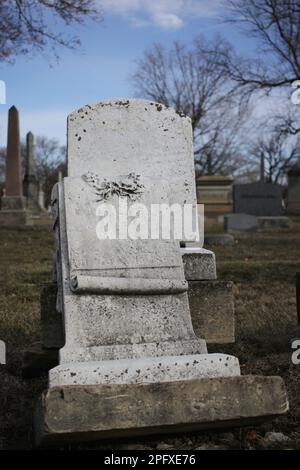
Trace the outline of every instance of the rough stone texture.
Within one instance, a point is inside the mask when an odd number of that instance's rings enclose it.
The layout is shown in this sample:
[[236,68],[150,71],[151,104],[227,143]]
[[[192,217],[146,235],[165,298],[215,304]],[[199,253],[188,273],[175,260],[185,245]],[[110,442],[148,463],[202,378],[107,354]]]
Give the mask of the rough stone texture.
[[210,251],[203,248],[198,248],[186,247],[181,249],[181,254],[182,254],[185,277],[187,281],[194,280],[209,280],[216,279],[217,276],[216,271],[216,262],[214,253]]
[[238,359],[232,356],[223,354],[200,354],[186,355],[179,356],[168,356],[158,357],[138,358],[133,361],[129,359],[110,360],[98,362],[87,362],[66,363],[49,371],[49,387],[80,384],[81,385],[114,384],[159,383],[171,381],[184,380],[189,380],[204,377],[224,377],[240,375],[240,368]]
[[[233,283],[221,281],[188,281],[188,296],[193,328],[197,336],[205,339],[208,344],[217,343],[221,344],[232,343],[235,341],[235,335],[234,288]],[[56,283],[43,284],[41,291],[41,346],[39,343],[24,354],[24,375],[34,377],[47,372],[50,368],[58,366],[58,349],[64,346],[64,332],[62,318],[62,314],[56,311],[56,303],[57,287]]]
[[[77,361],[87,361],[169,355],[206,353],[205,341],[198,339],[193,332],[188,305],[187,289],[178,242],[166,240],[100,240],[96,237],[95,228],[97,223],[96,210],[101,185],[89,184],[92,180],[83,176],[89,171],[109,181],[122,179],[133,172],[139,174],[143,188],[138,200],[148,206],[152,203],[196,203],[195,194],[190,120],[180,116],[173,111],[151,103],[133,100],[129,102],[100,103],[71,114],[68,121],[69,151],[69,177],[57,185],[58,193],[53,195],[53,205],[56,216],[56,236],[59,241],[60,255],[58,270],[59,300],[64,312],[66,343],[60,352],[61,363]],[[148,287],[159,279],[163,280],[159,295],[149,295]],[[110,292],[102,283],[110,277]],[[164,167],[168,172],[168,179],[161,178]],[[116,205],[120,198],[112,197],[109,202]],[[180,292],[177,287],[179,283],[184,287]],[[130,281],[132,288],[124,290]],[[166,282],[171,288],[165,288]]]
[[224,216],[224,231],[256,231],[259,226],[257,217],[252,215],[239,213],[232,214],[228,214]]
[[300,163],[297,163],[288,173],[288,191],[287,210],[288,214],[295,215],[300,215]]
[[233,185],[234,213],[243,213],[258,216],[280,216],[282,213],[282,191],[280,186],[269,183],[258,182],[254,183]]
[[153,183],[156,179],[156,189],[170,184],[169,203],[189,203],[196,207],[196,195],[194,165],[192,130],[190,118],[179,114],[173,109],[151,101],[129,99],[131,100],[117,100],[97,103],[93,105],[87,105],[70,114],[68,118],[68,177],[81,176],[89,171],[112,178],[120,176],[120,172],[125,175],[133,171],[137,174],[152,176]]
[[202,379],[157,383],[125,385],[95,385],[54,387],[49,389],[42,397],[36,410],[36,444],[45,445],[74,441],[88,441],[102,438],[165,433],[250,424],[285,413],[288,409],[285,386],[280,377],[240,376],[236,377]]
[[235,340],[235,322],[234,299],[234,287],[232,282],[218,281],[189,281],[189,288],[188,292],[190,309],[192,318],[193,328],[198,337],[204,338],[209,343],[233,343]]
[[42,285],[41,290],[40,296],[41,312],[41,341],[44,348],[54,349],[58,349],[64,346],[65,341],[64,334],[62,315],[56,308],[57,284],[53,282]]
[[289,228],[290,224],[290,220],[289,218],[284,216],[272,217],[268,217],[264,216],[266,217],[257,217],[259,228],[261,230],[268,230],[274,228]]
[[53,350],[43,348],[42,343],[36,342],[31,345],[28,349],[23,352],[22,363],[22,376],[25,378],[31,378],[38,377],[46,373],[58,364],[58,350],[52,349]]
[[229,234],[209,234],[209,233],[205,235],[204,243],[206,246],[215,245],[233,245],[234,243],[234,239],[233,235]]
[[196,182],[197,194],[197,200],[199,204],[204,204],[205,226],[207,228],[217,225],[223,225],[223,216],[227,213],[232,212],[233,208],[232,201],[232,190],[233,178],[224,176],[202,176],[197,178]]

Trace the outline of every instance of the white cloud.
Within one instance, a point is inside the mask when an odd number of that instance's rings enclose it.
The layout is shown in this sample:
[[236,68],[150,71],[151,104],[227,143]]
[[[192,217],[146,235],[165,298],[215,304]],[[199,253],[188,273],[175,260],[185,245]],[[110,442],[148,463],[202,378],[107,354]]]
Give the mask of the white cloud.
[[134,25],[140,27],[152,24],[164,29],[178,29],[183,25],[185,20],[191,17],[196,17],[200,18],[213,16],[219,12],[223,0],[98,0],[105,11],[118,15],[127,16]]
[[181,27],[183,23],[182,19],[176,15],[171,13],[165,13],[161,12],[163,13],[158,13],[154,15],[154,21],[156,25],[165,29],[177,29]]

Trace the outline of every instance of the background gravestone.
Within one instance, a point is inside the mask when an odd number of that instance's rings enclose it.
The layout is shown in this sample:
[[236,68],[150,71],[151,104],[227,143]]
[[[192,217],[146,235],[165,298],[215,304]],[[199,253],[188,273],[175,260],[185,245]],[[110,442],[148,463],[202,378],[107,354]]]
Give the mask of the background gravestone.
[[23,183],[23,191],[26,198],[27,208],[31,211],[36,212],[40,212],[39,199],[39,183],[36,176],[35,172],[34,155],[34,138],[32,133],[28,132],[26,136],[26,158],[25,173]]
[[6,158],[6,169],[5,192],[1,200],[0,225],[7,226],[16,226],[26,224],[30,222],[25,211],[25,205],[26,201],[23,194],[21,171],[20,131],[19,128],[19,115],[17,107],[13,106],[9,109],[8,118],[7,151]]
[[300,162],[294,166],[288,173],[288,195],[287,210],[289,214],[296,214],[294,215],[300,214]]
[[282,194],[281,187],[272,183],[254,182],[256,183],[244,184],[238,184],[233,186],[234,212],[248,214],[258,216],[280,216],[282,213]]
[[196,179],[197,198],[198,204],[204,204],[205,226],[207,228],[215,225],[219,225],[223,223],[223,219],[225,214],[232,212],[232,190],[233,178],[229,176],[217,176],[213,175],[209,176],[201,176]]

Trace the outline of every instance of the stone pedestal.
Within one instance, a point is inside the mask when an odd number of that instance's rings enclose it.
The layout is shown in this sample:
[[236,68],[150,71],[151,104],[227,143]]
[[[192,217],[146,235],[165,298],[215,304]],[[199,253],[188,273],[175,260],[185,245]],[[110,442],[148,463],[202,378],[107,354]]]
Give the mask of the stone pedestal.
[[31,225],[32,221],[30,216],[25,209],[26,209],[26,199],[22,196],[3,196],[1,200],[0,221],[0,226],[5,227],[25,225]]
[[278,377],[242,376],[236,377],[184,380],[155,383],[142,383],[129,386],[124,384],[61,386],[50,388],[41,398],[35,415],[36,444],[46,446],[73,442],[146,435],[185,432],[198,430],[257,424],[289,411],[285,387],[282,379]]
[[215,226],[223,226],[223,218],[225,214],[232,212],[233,208],[232,201],[232,192],[233,178],[226,176],[201,176],[196,179],[197,195],[197,202],[200,204],[204,204],[205,226],[206,229]]

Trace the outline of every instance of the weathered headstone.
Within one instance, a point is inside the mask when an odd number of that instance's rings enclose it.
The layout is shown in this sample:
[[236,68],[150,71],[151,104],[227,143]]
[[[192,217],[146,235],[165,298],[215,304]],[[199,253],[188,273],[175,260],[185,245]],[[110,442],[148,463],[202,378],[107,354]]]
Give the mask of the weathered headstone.
[[2,198],[1,202],[0,221],[0,225],[6,225],[11,226],[27,224],[29,221],[25,210],[26,202],[23,196],[22,186],[21,165],[20,139],[19,122],[19,116],[18,111],[14,105],[9,109],[8,118],[8,132],[7,145],[6,168],[5,194]]
[[113,436],[147,434],[223,425],[227,421],[243,423],[284,413],[288,407],[284,386],[280,377],[241,377],[237,358],[223,354],[208,354],[205,341],[196,337],[192,327],[179,239],[145,238],[98,239],[96,233],[99,197],[116,208],[124,198],[131,207],[135,200],[147,207],[159,203],[196,204],[191,124],[190,120],[161,105],[141,100],[121,100],[87,106],[70,115],[68,123],[68,177],[54,187],[52,200],[58,249],[56,266],[58,285],[57,307],[64,313],[65,345],[60,351],[60,365],[49,372],[49,389],[43,396],[37,409],[36,434],[38,443],[62,442],[76,439],[87,440]]
[[280,216],[282,213],[282,191],[280,186],[271,183],[255,182],[256,183],[242,184],[235,184],[233,187],[234,211],[236,213],[242,213],[257,216]]
[[39,204],[39,183],[37,179],[35,171],[34,154],[34,138],[32,133],[28,131],[26,138],[26,152],[25,171],[23,183],[23,190],[26,201],[27,209],[31,211],[36,213],[40,212],[41,208]]
[[292,167],[288,173],[288,191],[287,210],[288,214],[295,215],[300,215],[300,163],[299,163]]

